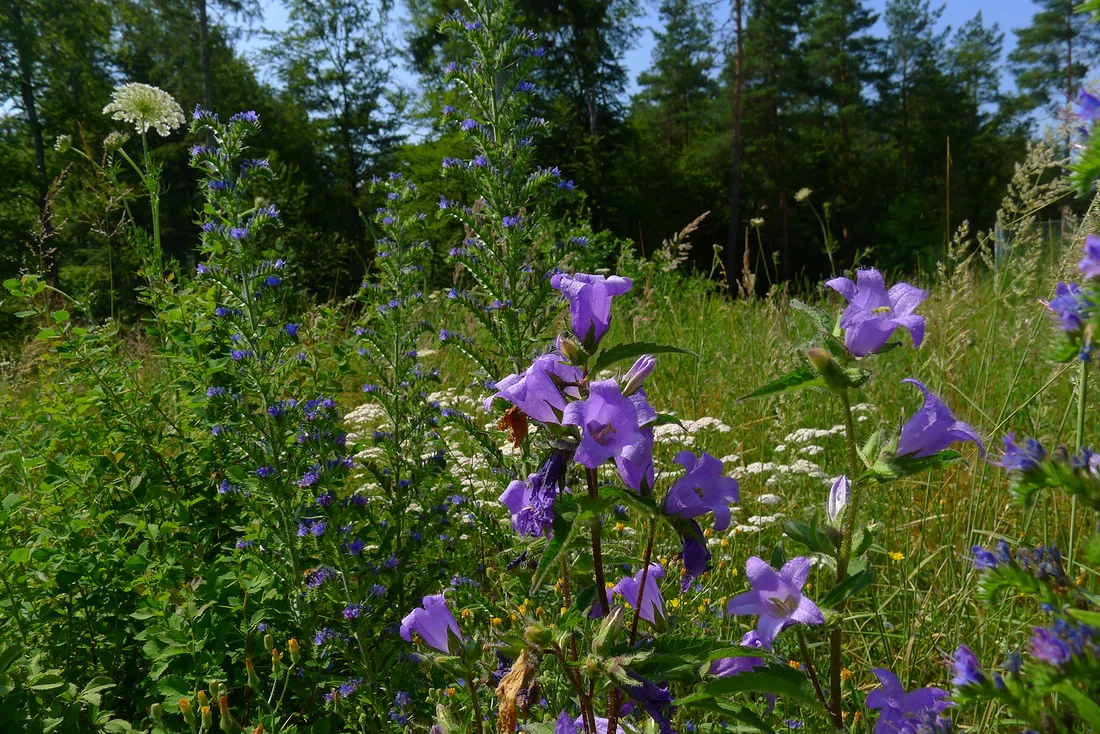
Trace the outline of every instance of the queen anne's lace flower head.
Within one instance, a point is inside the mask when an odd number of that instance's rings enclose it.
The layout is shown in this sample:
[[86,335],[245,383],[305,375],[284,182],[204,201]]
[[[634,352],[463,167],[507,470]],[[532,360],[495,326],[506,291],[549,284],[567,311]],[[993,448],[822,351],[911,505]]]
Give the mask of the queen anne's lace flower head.
[[143,134],[153,127],[160,136],[166,136],[174,129],[184,124],[185,118],[181,107],[171,95],[157,87],[138,83],[131,83],[116,87],[112,94],[112,102],[104,108],[103,113],[111,115],[113,119],[126,121],[133,124],[139,134]]

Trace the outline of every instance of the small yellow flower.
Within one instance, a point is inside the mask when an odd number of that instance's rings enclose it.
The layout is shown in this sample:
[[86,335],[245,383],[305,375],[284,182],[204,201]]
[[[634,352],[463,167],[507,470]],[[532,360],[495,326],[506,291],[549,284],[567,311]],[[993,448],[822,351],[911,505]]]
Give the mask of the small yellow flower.
[[853,721],[857,722],[863,717],[862,712],[858,711],[857,710],[854,714]]
[[720,600],[720,604],[724,607],[726,606],[728,599],[727,597],[722,597]]
[[622,533],[625,528],[625,524],[621,522],[617,522],[615,526],[616,531]]
[[524,615],[527,613],[527,609],[526,605],[520,605],[518,609],[519,616],[520,615]]
[[794,660],[790,660],[789,663],[790,667],[796,670],[801,670],[802,666],[801,662]]
[[719,562],[719,568],[724,568],[728,565],[727,561],[723,560]]
[[453,697],[455,696],[457,692],[455,688],[453,687],[448,687],[446,690],[446,695],[449,697]]
[[517,617],[515,614],[511,614],[510,617],[510,618],[512,622],[516,622],[517,621]]
[[669,601],[669,605],[673,608],[676,609],[680,607],[680,598],[674,598]]
[[853,675],[852,671],[844,666],[841,671],[840,675],[842,680],[847,681],[851,679]]
[[846,721],[849,717],[849,712],[845,710],[841,712],[842,720]]
[[703,533],[704,537],[708,538],[711,537],[712,532],[711,528],[706,528]]
[[624,602],[624,609],[629,610],[633,609],[632,608],[632,605],[628,602]]
[[472,616],[472,612],[471,610],[467,608],[468,609],[463,609],[461,612],[461,616],[464,620]]
[[697,612],[700,614],[704,613],[707,607],[703,604],[699,604],[697,607]]
[[538,606],[535,611],[536,616],[542,617],[544,613],[544,610],[542,606]]
[[493,626],[501,626],[502,624],[502,619],[498,617],[494,617],[490,619],[492,627]]
[[812,582],[808,582],[810,583],[806,583],[804,588],[807,590],[813,589],[812,588]]
[[706,604],[710,604],[711,600],[708,596],[703,599],[703,603]]
[[560,614],[563,615],[567,613],[568,609],[568,607],[564,606],[562,606],[560,610]]
[[726,548],[729,546],[729,542],[727,538],[722,538],[720,543],[721,547]]
[[611,582],[605,582],[605,587],[608,589],[612,589],[614,586],[615,585]]
[[904,553],[895,551],[896,552],[890,552],[889,555],[890,559],[894,561],[900,561],[906,558]]
[[735,566],[732,570],[731,575],[736,578],[739,574],[739,569]]

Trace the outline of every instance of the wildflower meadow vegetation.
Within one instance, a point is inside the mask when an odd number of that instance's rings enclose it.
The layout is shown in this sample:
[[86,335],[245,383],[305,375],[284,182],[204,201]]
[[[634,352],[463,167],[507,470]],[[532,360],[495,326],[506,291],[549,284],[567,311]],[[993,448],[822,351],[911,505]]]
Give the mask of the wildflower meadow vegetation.
[[[959,230],[933,269],[901,276],[862,263],[795,293],[778,285],[758,294],[752,270],[692,275],[679,269],[690,227],[647,261],[624,248],[612,270],[593,264],[591,234],[571,227],[566,216],[579,194],[569,173],[534,161],[547,122],[531,113],[532,76],[544,54],[538,34],[516,26],[509,1],[475,3],[439,23],[461,53],[444,71],[456,101],[442,112],[463,146],[440,160],[438,201],[399,168],[370,182],[374,208],[363,214],[376,254],[356,297],[315,307],[294,296],[292,275],[272,244],[281,213],[263,194],[277,173],[249,150],[266,132],[256,111],[184,110],[167,92],[137,83],[120,87],[105,111],[120,127],[98,150],[59,141],[75,165],[91,171],[106,201],[135,179],[150,216],[126,218],[142,317],[137,335],[33,271],[3,284],[34,332],[0,389],[0,732],[540,732],[558,734],[710,732],[1071,732],[1100,731],[1100,463],[1094,370],[1100,314],[1100,217],[1094,203],[1055,239],[1037,224],[1037,209],[1076,191],[1093,197],[1100,103],[1082,89],[1074,136],[1081,151],[1064,177],[1056,140],[1033,142],[1005,196],[996,235]],[[165,258],[159,225],[163,185],[148,136],[164,136],[190,119],[189,158],[203,205],[194,215],[195,263]],[[464,238],[445,247],[449,286],[439,287],[440,244],[429,239],[436,218],[455,220]]]

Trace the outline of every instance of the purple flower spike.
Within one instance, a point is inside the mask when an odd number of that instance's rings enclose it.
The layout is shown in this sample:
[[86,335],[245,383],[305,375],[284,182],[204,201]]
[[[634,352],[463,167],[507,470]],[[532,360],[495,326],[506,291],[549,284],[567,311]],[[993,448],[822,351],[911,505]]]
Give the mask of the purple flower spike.
[[786,563],[778,573],[768,564],[757,556],[749,557],[746,567],[746,574],[752,586],[752,590],[741,594],[730,601],[726,613],[740,615],[759,615],[757,630],[761,643],[768,649],[780,631],[794,624],[823,624],[825,619],[820,609],[808,598],[801,593],[807,579],[811,565],[809,557],[798,557]]
[[685,474],[673,484],[666,498],[664,510],[665,514],[678,516],[686,519],[695,518],[710,512],[715,514],[714,530],[723,531],[728,528],[731,518],[730,504],[739,503],[739,486],[735,479],[723,476],[723,465],[720,460],[704,452],[697,458],[691,451],[685,450],[678,453],[673,460],[684,468]]
[[1087,234],[1084,250],[1084,257],[1080,262],[1079,267],[1083,275],[1089,279],[1094,279],[1100,277],[1100,236],[1093,234]]
[[447,606],[443,592],[437,595],[424,596],[423,607],[416,608],[403,619],[400,628],[400,633],[403,639],[411,642],[413,633],[417,634],[425,643],[444,654],[450,653],[448,632],[453,632],[459,641],[463,640],[457,621]]
[[1037,468],[1038,464],[1046,458],[1047,452],[1040,442],[1034,439],[1026,439],[1022,447],[1015,442],[1015,432],[1010,432],[1002,438],[1004,446],[1004,453],[1000,461],[993,463],[1011,472],[1026,472]]
[[840,326],[845,329],[845,346],[855,356],[862,357],[877,351],[884,345],[898,327],[902,327],[910,332],[915,347],[919,347],[923,340],[925,326],[924,318],[912,313],[927,296],[926,292],[907,283],[898,283],[886,291],[882,273],[874,268],[857,270],[857,283],[843,276],[826,281],[826,285],[841,294],[849,303],[840,319]]
[[581,273],[572,276],[561,274],[554,275],[551,280],[552,287],[560,291],[569,302],[572,332],[592,350],[609,328],[612,298],[630,292],[633,282],[627,278],[616,276],[607,277]]
[[616,380],[610,379],[590,383],[588,400],[568,403],[564,410],[561,424],[579,426],[583,436],[575,455],[575,460],[590,469],[595,469],[613,457],[624,483],[636,490],[641,489],[643,478],[652,488],[654,479],[652,456],[653,448],[653,432],[650,426],[657,418],[656,411],[648,404],[644,391],[639,391],[628,397],[623,396]]
[[874,730],[874,734],[893,734],[897,732],[917,732],[926,719],[937,717],[945,710],[955,704],[940,700],[949,695],[949,691],[932,687],[916,689],[907,693],[894,673],[887,669],[877,668],[872,670],[878,679],[882,687],[869,693],[866,700],[867,709],[882,709]]
[[[641,594],[641,605],[640,618],[654,624],[657,613],[664,615],[663,599],[661,595],[657,580],[664,577],[663,567],[658,563],[650,563],[646,575],[644,590]],[[612,592],[620,594],[629,605],[633,608],[638,605],[644,568],[634,576],[621,579],[608,593],[610,599]]]
[[1060,667],[1070,661],[1072,654],[1070,647],[1051,629],[1039,627],[1034,627],[1030,643],[1030,652],[1037,659],[1051,666]]
[[851,496],[851,482],[848,477],[844,475],[840,475],[833,483],[828,497],[827,510],[830,521],[835,525],[838,521],[843,510],[849,501]]
[[1084,318],[1089,304],[1080,287],[1075,283],[1066,284],[1060,280],[1056,286],[1055,296],[1049,303],[1045,304],[1058,320],[1059,329],[1068,333],[1076,333],[1081,331],[1084,325]]
[[[717,659],[712,662],[709,669],[709,673],[717,677],[729,677],[765,665],[763,658],[752,656],[737,656],[735,657]],[[741,647],[766,649],[755,630],[751,630],[744,635],[739,643]]]
[[955,686],[960,687],[971,685],[980,685],[986,682],[986,678],[974,653],[966,645],[960,644],[953,657],[952,662],[955,672],[952,682]]
[[537,473],[530,475],[527,481],[513,480],[499,497],[499,501],[507,508],[512,516],[513,529],[522,536],[536,537],[546,534],[551,528],[554,517],[553,509],[558,489],[566,467],[567,455],[556,451],[543,465]]
[[[484,408],[489,411],[493,400],[498,397],[510,401],[531,418],[542,423],[560,424],[558,413],[566,408],[566,401],[561,386],[565,383],[578,383],[582,377],[582,369],[565,364],[555,353],[539,356],[524,373],[509,375],[496,384],[497,391],[485,401]],[[576,387],[567,387],[565,391],[579,398]]]
[[967,424],[956,419],[946,405],[920,382],[909,377],[901,382],[913,384],[924,393],[924,402],[922,406],[901,429],[896,452],[896,457],[911,456],[922,458],[934,455],[956,442],[971,441],[977,444],[983,457],[985,453],[984,443],[974,429]]

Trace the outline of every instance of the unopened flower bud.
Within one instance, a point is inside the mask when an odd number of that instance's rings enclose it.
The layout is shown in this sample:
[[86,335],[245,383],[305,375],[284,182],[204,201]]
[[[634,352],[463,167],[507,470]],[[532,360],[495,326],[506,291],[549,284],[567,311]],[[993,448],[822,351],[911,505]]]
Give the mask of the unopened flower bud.
[[179,706],[185,721],[189,727],[194,727],[195,721],[195,716],[190,701],[186,698],[179,698]]
[[219,699],[220,726],[223,732],[230,732],[232,729],[233,720],[231,718],[229,713],[228,700],[226,695],[221,695]]
[[163,725],[163,709],[162,705],[158,703],[154,703],[150,708],[150,714],[154,721],[159,725]]
[[833,361],[832,356],[827,350],[819,347],[815,347],[807,351],[806,356],[817,371],[824,375],[829,368]]
[[265,650],[270,651],[275,647],[275,642],[273,636],[270,634],[265,634],[263,639],[263,643]]
[[272,666],[273,672],[276,676],[280,673],[281,669],[281,655],[277,649],[273,648],[271,651]]
[[550,630],[540,625],[529,625],[525,631],[525,638],[531,645],[540,646],[548,644],[552,640],[552,635]]
[[585,671],[590,675],[595,674],[599,668],[599,662],[597,658],[593,656],[590,656],[585,659],[584,665]]
[[255,690],[260,690],[260,682],[252,661],[251,658],[246,658],[246,666],[247,680],[249,687]]
[[216,700],[219,696],[221,692],[220,683],[215,679],[213,679],[209,682],[208,689],[212,699]]
[[584,352],[576,342],[570,339],[558,336],[558,350],[566,359],[575,364],[584,364],[586,356]]
[[623,379],[622,395],[628,396],[638,391],[653,370],[657,362],[656,358],[650,355],[642,355],[634,364],[626,374]]
[[291,660],[294,665],[298,664],[300,659],[300,647],[296,638],[290,638],[288,641],[288,647]]
[[594,641],[595,648],[598,653],[604,654],[614,646],[622,629],[625,618],[625,610],[623,606],[617,605],[602,622],[600,629]]
[[213,724],[213,719],[210,706],[203,706],[201,709],[201,718],[202,726],[208,729],[212,728]]
[[197,693],[197,697],[200,708],[208,705],[209,699],[205,691],[199,690]]

